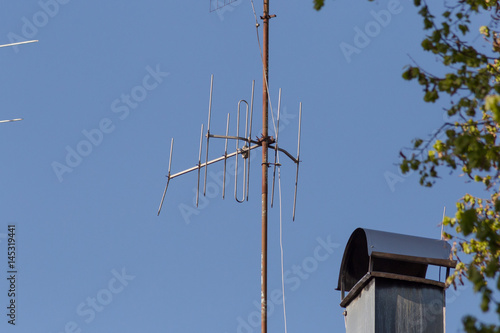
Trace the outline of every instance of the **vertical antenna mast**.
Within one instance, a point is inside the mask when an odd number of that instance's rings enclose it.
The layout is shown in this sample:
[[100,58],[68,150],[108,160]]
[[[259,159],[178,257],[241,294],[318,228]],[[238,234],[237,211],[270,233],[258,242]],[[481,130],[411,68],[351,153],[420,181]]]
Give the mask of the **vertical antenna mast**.
[[268,131],[268,98],[269,70],[268,66],[269,58],[269,0],[264,0],[263,9],[263,69],[263,120],[262,154],[262,241],[261,264],[261,333],[267,333],[267,245],[268,203],[268,146],[269,142]]

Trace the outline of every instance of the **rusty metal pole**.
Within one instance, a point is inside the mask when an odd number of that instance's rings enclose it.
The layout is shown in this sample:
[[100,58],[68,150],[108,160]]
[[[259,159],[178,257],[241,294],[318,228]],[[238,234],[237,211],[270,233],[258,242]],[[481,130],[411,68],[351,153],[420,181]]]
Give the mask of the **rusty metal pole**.
[[261,264],[261,333],[267,333],[267,240],[267,229],[268,191],[268,146],[269,142],[268,131],[268,93],[269,75],[268,71],[269,53],[269,0],[264,0],[263,24],[263,115],[262,160],[262,241]]

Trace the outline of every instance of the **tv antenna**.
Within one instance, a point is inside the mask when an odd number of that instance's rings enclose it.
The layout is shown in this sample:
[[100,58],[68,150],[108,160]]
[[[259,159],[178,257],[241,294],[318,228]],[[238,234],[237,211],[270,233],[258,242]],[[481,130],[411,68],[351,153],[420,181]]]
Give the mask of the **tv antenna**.
[[[26,41],[13,43],[0,45],[0,48],[12,46],[14,46],[31,43],[38,42],[38,40],[33,40],[29,41]],[[18,118],[16,119],[4,120],[0,120],[0,123],[4,123],[11,122],[20,121],[24,119],[22,118]]]
[[[222,161],[224,162],[222,198],[225,196],[225,186],[226,164],[227,158],[236,157],[235,188],[234,194],[236,201],[240,202],[248,201],[250,160],[251,151],[262,146],[262,239],[261,262],[261,333],[267,333],[267,276],[268,212],[268,177],[268,170],[272,164],[274,169],[273,174],[272,196],[274,196],[274,188],[276,168],[280,166],[278,156],[279,151],[283,153],[296,165],[296,173],[293,212],[293,221],[295,217],[298,177],[300,158],[300,142],[302,103],[299,108],[298,143],[296,158],[278,145],[279,133],[279,119],[281,99],[281,88],[279,95],[276,135],[276,139],[269,135],[268,126],[268,111],[270,102],[269,87],[269,21],[277,15],[269,15],[269,0],[263,0],[263,14],[261,18],[263,22],[263,47],[261,51],[263,70],[262,126],[262,134],[260,138],[252,139],[252,128],[254,89],[254,81],[252,85],[252,94],[250,104],[245,100],[239,100],[236,124],[237,128],[235,136],[229,135],[229,129],[230,115],[227,116],[226,135],[215,135],[210,132],[213,89],[213,74],[211,78],[208,121],[205,136],[203,125],[201,126],[200,145],[197,165],[183,171],[173,174],[171,172],[172,157],[174,140],[171,141],[167,181],[158,210],[159,215],[163,205],[170,180],[190,172],[197,171],[198,177],[196,200],[197,206],[199,199],[201,172],[204,168],[204,177],[203,194],[206,195],[207,170],[209,165]],[[220,157],[209,161],[209,144],[211,138],[225,140],[225,153]],[[238,164],[239,154],[243,160],[243,173],[242,192],[238,197]],[[234,1],[228,0],[211,0],[211,8],[217,9]],[[240,112],[243,107],[245,111],[245,122],[244,137],[240,133]],[[236,144],[236,151],[227,154],[228,140],[234,140]],[[206,137],[206,147],[205,162],[202,163],[203,136]],[[270,149],[274,151],[274,163],[270,163],[268,157]],[[257,21],[257,17],[254,11],[258,39],[258,29],[260,25]],[[212,1],[217,1],[217,6],[212,7]]]

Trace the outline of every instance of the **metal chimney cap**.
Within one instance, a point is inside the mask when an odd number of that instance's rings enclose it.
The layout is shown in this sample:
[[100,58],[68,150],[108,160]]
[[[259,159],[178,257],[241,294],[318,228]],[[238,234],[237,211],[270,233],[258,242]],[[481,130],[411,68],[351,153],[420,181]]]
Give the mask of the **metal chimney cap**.
[[341,265],[338,283],[337,290],[349,291],[366,273],[371,272],[374,259],[380,263],[383,271],[392,272],[392,269],[399,274],[421,277],[425,277],[428,264],[453,268],[457,264],[452,258],[451,246],[446,241],[400,234],[396,233],[361,228],[357,228],[352,234],[346,246]]

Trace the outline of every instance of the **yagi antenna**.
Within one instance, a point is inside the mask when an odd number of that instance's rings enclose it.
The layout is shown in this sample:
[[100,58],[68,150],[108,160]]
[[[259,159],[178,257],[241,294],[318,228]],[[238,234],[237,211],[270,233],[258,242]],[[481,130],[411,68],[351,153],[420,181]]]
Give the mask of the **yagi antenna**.
[[[251,150],[262,147],[263,139],[252,140],[253,105],[255,81],[252,82],[252,92],[250,105],[246,100],[240,100],[237,105],[236,126],[236,136],[229,135],[230,119],[230,114],[227,115],[226,130],[225,135],[218,135],[210,133],[214,78],[212,74],[210,86],[210,94],[207,129],[205,134],[206,140],[205,162],[202,163],[204,124],[201,125],[200,144],[198,158],[198,162],[195,166],[175,174],[171,174],[172,155],[173,147],[173,138],[171,142],[167,179],[167,183],[158,210],[159,215],[163,205],[170,180],[177,177],[196,170],[198,174],[197,180],[196,203],[197,207],[199,202],[201,175],[201,171],[204,167],[203,195],[206,196],[207,172],[208,166],[223,160],[223,181],[222,198],[225,199],[227,159],[235,156],[235,174],[234,197],[239,204],[249,199],[250,156]],[[274,169],[273,174],[273,193],[274,195],[275,172],[277,166],[281,166],[278,159],[278,152],[283,152],[290,160],[296,164],[296,174],[293,211],[293,220],[295,219],[296,201],[297,193],[298,173],[300,146],[300,135],[302,104],[300,104],[299,115],[299,122],[298,145],[297,157],[292,156],[289,152],[283,149],[278,146],[279,126],[281,99],[281,88],[279,95],[278,118],[278,126],[276,136],[276,140],[270,137],[268,148],[274,150],[275,154],[274,162],[267,165],[273,164]],[[220,157],[209,161],[209,148],[210,138],[221,139],[225,140],[224,154]],[[228,154],[228,140],[235,140],[235,151]],[[243,168],[243,177],[239,182],[238,172],[239,160],[242,160]],[[244,110],[245,114],[244,133],[240,132],[241,128],[242,118],[241,111]],[[242,186],[241,192],[238,194],[238,183],[241,182]]]

